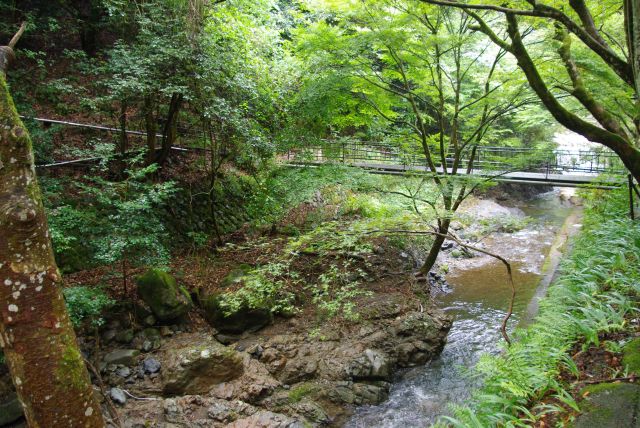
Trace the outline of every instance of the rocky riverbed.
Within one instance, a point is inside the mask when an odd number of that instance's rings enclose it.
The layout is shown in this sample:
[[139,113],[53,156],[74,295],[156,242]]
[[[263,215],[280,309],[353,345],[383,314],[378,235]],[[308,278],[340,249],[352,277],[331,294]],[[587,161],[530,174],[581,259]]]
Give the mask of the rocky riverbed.
[[[162,302],[156,302],[157,294],[141,292],[142,300],[112,312],[100,332],[99,344],[90,333],[80,337],[82,347],[95,369],[96,392],[110,412],[104,413],[117,426],[116,413],[123,427],[271,427],[344,425],[357,407],[379,405],[387,400],[397,373],[409,368],[421,367],[438,357],[446,343],[454,316],[439,308],[432,298],[434,289],[446,289],[445,272],[461,274],[469,267],[491,263],[491,259],[467,252],[455,245],[447,244],[440,260],[440,268],[428,277],[429,285],[414,279],[412,272],[424,257],[424,248],[411,247],[400,250],[383,238],[377,238],[373,252],[360,258],[357,268],[365,277],[369,294],[356,297],[357,319],[325,318],[309,304],[303,303],[299,312],[272,317],[260,311],[246,311],[223,326],[198,297],[203,295],[189,284],[190,277],[185,275],[175,283],[169,278],[156,278],[160,283],[174,288],[174,297]],[[513,233],[526,226],[527,216],[522,209],[496,202],[494,198],[473,198],[467,203],[454,227],[460,237],[495,251],[501,245],[509,246],[514,257],[526,234]],[[226,280],[236,274],[233,267],[256,261],[256,253],[241,247],[236,251],[221,257],[220,269],[208,267],[201,274],[213,281],[216,276]],[[312,254],[303,263],[313,266]],[[317,274],[309,267],[308,280]],[[543,249],[546,240],[536,240]],[[265,246],[258,249],[264,256]]]

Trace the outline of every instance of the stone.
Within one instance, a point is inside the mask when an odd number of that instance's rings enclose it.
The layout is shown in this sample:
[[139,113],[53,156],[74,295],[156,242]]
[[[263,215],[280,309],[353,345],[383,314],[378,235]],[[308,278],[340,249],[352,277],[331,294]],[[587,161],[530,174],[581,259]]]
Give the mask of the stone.
[[115,335],[115,341],[122,344],[128,344],[132,342],[134,337],[134,331],[131,329],[127,329],[119,332]]
[[223,334],[240,334],[246,331],[255,332],[270,324],[273,320],[273,316],[271,312],[268,308],[252,308],[242,307],[236,312],[230,315],[226,315],[220,304],[220,295],[211,295],[209,296],[200,296],[201,305],[204,311],[206,321]]
[[103,332],[101,336],[104,343],[108,343],[114,339],[116,338],[117,332],[115,329],[108,329]]
[[151,352],[149,351],[153,350],[153,344],[150,340],[146,339],[147,340],[144,340],[141,346],[141,350],[144,352]]
[[577,418],[574,425],[575,428],[633,428],[640,427],[640,421],[635,416],[640,409],[640,386],[634,384],[622,383],[604,383],[587,387],[582,391],[581,395],[588,394],[584,404],[580,406],[585,412]]
[[387,355],[384,353],[376,350],[366,349],[363,354],[351,362],[347,367],[347,375],[354,380],[371,380],[388,379],[391,373],[390,365]]
[[176,281],[170,274],[158,269],[150,269],[144,275],[140,276],[136,279],[139,294],[141,298],[150,308],[157,320],[164,322],[174,320],[186,314],[192,306],[192,302],[189,294],[185,288],[177,285]]
[[127,400],[126,396],[123,390],[119,388],[110,388],[110,396],[114,403],[121,405],[125,404]]
[[107,365],[112,364],[121,364],[127,366],[133,365],[135,361],[135,358],[141,353],[137,350],[131,349],[117,349],[103,356],[103,360]]
[[215,337],[219,342],[225,345],[229,345],[240,340],[239,336],[220,334],[216,334]]
[[232,417],[232,412],[230,408],[221,403],[217,402],[210,406],[207,411],[208,418],[221,422],[225,422],[229,421]]
[[206,394],[217,384],[235,379],[243,374],[244,368],[241,356],[233,350],[222,345],[206,335],[201,335],[197,344],[192,344],[167,350],[164,355],[162,381],[163,392],[168,395],[189,395]]
[[145,373],[150,374],[159,372],[161,368],[161,363],[157,360],[153,358],[149,357],[150,358],[146,358],[143,362],[143,368],[145,372]]
[[126,366],[117,369],[116,372],[117,375],[123,378],[126,378],[130,376],[131,372],[131,370],[127,367]]
[[167,326],[162,326],[159,331],[160,336],[163,337],[168,337],[173,336],[174,332]]
[[303,424],[285,415],[266,411],[259,411],[253,415],[236,421],[228,425],[229,428],[284,428],[303,427]]
[[0,426],[4,426],[14,422],[21,418],[23,415],[23,409],[21,404],[15,393],[13,393],[3,399],[3,402],[0,403]]

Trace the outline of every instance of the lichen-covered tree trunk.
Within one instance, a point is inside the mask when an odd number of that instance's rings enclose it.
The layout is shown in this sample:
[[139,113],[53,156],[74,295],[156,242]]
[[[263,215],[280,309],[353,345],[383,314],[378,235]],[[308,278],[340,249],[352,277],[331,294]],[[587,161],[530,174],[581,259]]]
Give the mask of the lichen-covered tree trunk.
[[30,428],[86,427],[97,428],[104,426],[101,410],[96,398],[67,313],[61,289],[61,277],[55,262],[40,192],[36,179],[31,140],[16,111],[5,80],[4,74],[0,68],[0,342]]

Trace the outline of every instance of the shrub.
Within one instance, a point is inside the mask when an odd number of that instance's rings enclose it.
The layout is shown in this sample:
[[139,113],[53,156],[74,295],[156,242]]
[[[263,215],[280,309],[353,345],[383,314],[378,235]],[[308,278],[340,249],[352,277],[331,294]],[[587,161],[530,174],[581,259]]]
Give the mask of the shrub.
[[63,292],[70,318],[74,327],[78,328],[84,325],[90,327],[98,327],[104,324],[103,312],[114,305],[115,301],[109,298],[101,288],[91,288],[84,286],[66,287]]

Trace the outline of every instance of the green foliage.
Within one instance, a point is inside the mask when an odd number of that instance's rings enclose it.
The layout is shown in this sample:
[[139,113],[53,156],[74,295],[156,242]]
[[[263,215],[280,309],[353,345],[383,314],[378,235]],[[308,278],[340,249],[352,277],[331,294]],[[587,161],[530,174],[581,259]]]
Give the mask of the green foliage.
[[298,274],[290,270],[288,264],[279,262],[272,262],[249,271],[241,277],[237,278],[237,282],[241,282],[241,287],[237,290],[220,294],[218,303],[226,315],[231,315],[242,309],[268,309],[274,313],[290,313],[294,310],[293,303],[294,295],[285,288],[285,279],[296,281]]
[[[571,370],[569,351],[577,341],[582,340],[585,346],[600,344],[599,334],[626,329],[626,318],[637,312],[635,301],[640,291],[640,226],[622,218],[614,218],[595,206],[587,211],[584,230],[576,241],[571,256],[562,265],[560,278],[550,288],[548,296],[541,303],[540,314],[528,329],[516,331],[517,341],[500,356],[484,356],[475,368],[484,385],[474,394],[474,399],[468,406],[456,407],[455,412],[456,419],[444,418],[447,422],[460,426],[519,426],[528,424],[518,418],[529,403],[549,392],[555,392],[555,399],[576,410],[577,405],[557,378],[562,366]],[[621,194],[599,195],[599,204],[606,206],[618,206]],[[545,407],[531,410],[539,416],[545,412],[562,410]]]
[[305,287],[312,292],[313,302],[317,306],[322,317],[331,318],[338,316],[344,319],[352,321],[359,319],[359,315],[356,311],[354,301],[357,297],[370,295],[371,293],[360,289],[358,279],[366,275],[360,270],[352,268],[350,263],[347,263],[343,266],[339,267],[334,264],[329,267],[329,269],[319,276],[319,280],[317,284],[310,284]]
[[99,288],[93,288],[82,286],[67,287],[63,291],[68,312],[73,325],[77,328],[85,325],[89,327],[98,327],[104,324],[104,320],[102,317],[104,311],[114,305],[115,301],[109,298],[103,290]]
[[[125,173],[125,178],[120,181],[111,181],[98,176],[90,178],[87,182],[73,182],[46,180],[44,184],[44,192],[48,207],[49,225],[55,252],[61,266],[69,271],[100,264],[110,264],[125,260],[133,266],[167,266],[169,258],[168,241],[162,213],[164,205],[175,191],[173,182],[153,183],[148,180],[148,176],[156,171],[156,165],[142,168],[132,165]],[[62,198],[63,193],[72,191],[78,194],[72,199]]]

